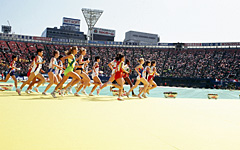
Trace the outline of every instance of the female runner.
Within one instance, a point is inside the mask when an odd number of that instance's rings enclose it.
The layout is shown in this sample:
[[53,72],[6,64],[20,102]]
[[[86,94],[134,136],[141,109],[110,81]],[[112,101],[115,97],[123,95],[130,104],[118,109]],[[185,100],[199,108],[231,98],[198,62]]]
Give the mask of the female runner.
[[[125,73],[123,73],[123,77],[126,82],[130,85],[130,88],[132,88],[133,84],[130,79],[129,76],[129,74]],[[131,72],[129,66],[130,66],[130,62],[127,58],[125,62],[126,62],[126,65],[124,66],[124,70],[128,71],[130,73]],[[138,96],[134,94],[134,91],[132,91],[132,96],[135,96],[133,97]]]
[[97,95],[99,95],[101,90],[107,86],[108,84],[112,84],[112,83],[115,79],[115,71],[117,64],[117,60],[121,54],[119,53],[118,53],[114,60],[108,64],[108,65],[112,71],[111,75],[107,83],[106,81],[98,90],[97,88]]
[[137,80],[134,86],[126,93],[127,95],[127,97],[129,97],[129,93],[137,87],[140,83],[141,81],[144,85],[144,86],[143,90],[140,91],[138,95],[139,98],[142,99],[141,94],[144,93],[143,95],[145,99],[146,97],[147,99],[146,93],[147,87],[148,89],[149,84],[145,78],[143,74],[144,69],[142,65],[144,64],[144,58],[140,58],[138,62],[139,62],[139,64],[135,69],[135,70],[138,74]]
[[94,83],[94,87],[92,89],[90,94],[88,95],[90,96],[94,96],[93,94],[94,90],[98,87],[96,86],[101,86],[102,84],[102,83],[98,76],[99,73],[102,73],[102,71],[99,71],[99,66],[100,58],[101,57],[97,56],[95,57],[95,61],[93,65],[92,78],[94,82],[93,85]]
[[0,82],[7,82],[11,76],[14,81],[15,87],[17,91],[17,80],[15,76],[15,70],[17,70],[15,69],[20,70],[20,68],[16,68],[16,61],[18,60],[17,56],[13,55],[12,58],[12,62],[10,63],[9,70],[5,79],[4,80],[0,80]]
[[[80,56],[75,60],[78,62],[78,66],[76,67],[76,71],[75,71],[81,78],[82,76],[82,84],[86,86],[89,86],[90,84],[90,78],[88,76],[83,70],[84,63],[89,63],[89,60],[85,61],[83,61],[83,58],[86,54],[86,50],[85,48],[81,48],[80,52]],[[81,81],[76,80],[73,80],[65,87],[65,91],[69,86],[70,88],[70,89],[76,84]],[[79,88],[74,95],[77,96],[79,96],[78,92],[81,90]],[[87,95],[85,91],[82,90],[82,93],[86,95]]]
[[27,84],[30,84],[27,90],[26,89],[26,93],[30,93],[29,89],[31,89],[35,82],[38,77],[39,81],[37,86],[35,89],[38,93],[38,91],[37,87],[38,87],[43,83],[45,82],[45,78],[39,73],[42,67],[42,64],[46,63],[44,62],[46,61],[42,59],[43,53],[43,49],[38,49],[37,51],[37,55],[34,60],[34,64],[32,68],[31,72],[27,81],[23,82],[23,83],[19,89],[17,89],[18,94],[21,95],[22,88]]
[[[78,52],[78,50],[77,46],[73,46],[72,48],[71,46],[67,53],[67,56],[66,56],[61,59],[63,63],[67,58],[68,62],[68,65],[64,72],[64,75],[60,83],[56,86],[54,90],[51,94],[55,99],[56,97],[55,93],[57,92],[57,89],[62,87],[62,86],[66,81],[69,77],[72,77],[74,81],[75,80],[80,81],[81,79],[78,74],[74,72],[75,62],[76,64],[75,56]],[[65,91],[61,90],[61,94],[63,97],[63,92]]]
[[123,100],[122,96],[121,98],[123,91],[123,83],[124,85],[123,72],[124,72],[128,74],[130,72],[125,71],[123,67],[124,67],[124,62],[125,58],[124,55],[120,54],[116,60],[117,60],[117,64],[115,72],[115,79],[118,84],[119,85],[114,85],[113,83],[113,87],[114,86],[117,88],[119,88],[119,91],[118,100]]
[[150,90],[151,90],[157,87],[157,84],[153,81],[155,80],[153,80],[155,75],[159,76],[159,75],[156,71],[156,66],[155,68],[156,64],[156,62],[154,59],[152,62],[151,60],[151,65],[150,72],[148,78],[149,79],[147,79],[150,84],[151,86],[152,84],[151,88],[148,89],[148,93],[149,91]]
[[59,51],[55,50],[53,53],[53,57],[54,55],[53,59],[52,57],[50,61],[48,73],[49,79],[50,80],[48,85],[42,94],[45,95],[47,95],[47,93],[46,93],[49,88],[54,84],[58,84],[58,79],[56,75],[56,73],[57,69],[56,71],[57,67],[59,71],[60,70],[64,69],[63,68],[59,66],[57,60],[59,56]]

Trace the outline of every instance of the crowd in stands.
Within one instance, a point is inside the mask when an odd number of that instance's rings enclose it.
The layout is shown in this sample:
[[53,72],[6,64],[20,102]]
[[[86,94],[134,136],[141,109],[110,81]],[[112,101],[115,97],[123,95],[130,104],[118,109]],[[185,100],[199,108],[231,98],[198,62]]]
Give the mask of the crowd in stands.
[[[156,60],[157,64],[157,70],[160,74],[161,77],[174,77],[181,78],[185,77],[194,78],[205,78],[220,79],[220,80],[228,78],[229,74],[235,75],[235,78],[239,80],[240,72],[240,49],[236,49],[231,48],[227,49],[203,49],[205,48],[197,49],[187,49],[177,50],[173,49],[151,48],[134,47],[129,48],[125,47],[94,47],[85,47],[87,50],[87,55],[84,57],[88,57],[91,61],[89,65],[91,67],[93,63],[94,57],[98,55],[101,57],[100,68],[104,73],[105,76],[110,76],[111,71],[107,64],[113,60],[115,56],[118,52],[122,52],[131,62],[133,73],[135,75],[137,75],[133,68],[137,65],[137,60],[141,57],[145,58],[145,60]],[[53,50],[59,50],[62,56],[66,54],[64,53],[70,46],[33,43],[29,43],[9,41],[0,41],[0,71],[7,70],[7,66],[11,61],[12,55],[17,55],[19,60],[17,66],[22,69],[16,73],[24,76],[27,72],[31,56],[36,54],[36,50],[40,48],[44,49],[44,58],[47,63],[43,66],[43,70],[47,71],[50,58],[53,56]]]

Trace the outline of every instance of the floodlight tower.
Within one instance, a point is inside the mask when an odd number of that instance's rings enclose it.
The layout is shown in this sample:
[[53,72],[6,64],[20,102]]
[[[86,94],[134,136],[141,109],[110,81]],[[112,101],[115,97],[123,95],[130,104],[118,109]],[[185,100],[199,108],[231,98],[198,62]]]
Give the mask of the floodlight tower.
[[92,36],[91,32],[93,28],[102,14],[103,12],[102,10],[90,9],[86,8],[82,8],[82,12],[85,18],[86,22],[88,26],[88,34],[89,40],[93,40],[93,36]]

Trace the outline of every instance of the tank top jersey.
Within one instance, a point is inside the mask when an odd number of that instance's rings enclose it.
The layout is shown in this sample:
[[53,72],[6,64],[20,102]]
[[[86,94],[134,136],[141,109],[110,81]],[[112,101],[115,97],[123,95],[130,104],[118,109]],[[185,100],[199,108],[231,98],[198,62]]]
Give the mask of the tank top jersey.
[[[56,70],[57,67],[53,67],[53,64],[58,65],[58,63],[56,59],[56,58],[53,57],[50,62],[49,67],[50,70],[51,68]],[[53,58],[53,62],[52,60]]]
[[[123,67],[125,71],[129,72],[130,70],[129,66],[127,64]],[[125,73],[123,73],[123,78],[129,77],[129,74]]]
[[[92,72],[92,77],[97,76],[98,76],[99,72],[99,65],[98,65],[94,68],[96,69],[92,68],[94,69]],[[95,66],[97,62],[94,62],[93,66]],[[95,71],[94,72],[94,70],[95,70]]]
[[32,69],[35,63],[34,59],[29,66],[28,69],[27,77],[29,77],[32,71]]
[[147,78],[149,74],[149,72],[147,72],[148,67],[150,71],[150,66],[146,66],[144,69],[143,73],[143,77]]
[[14,75],[16,66],[16,62],[14,61],[13,60],[10,64],[8,74],[10,73],[11,76]]
[[68,66],[66,67],[70,67],[74,68],[75,66],[75,57],[72,53],[71,55],[73,56],[73,59],[69,58],[68,59]]
[[156,67],[154,66],[153,65],[150,69],[149,75],[150,75],[154,76],[155,75],[154,70]]
[[[60,69],[56,67],[55,72],[56,75],[59,75],[57,74],[61,75],[62,74],[62,70],[60,70]],[[59,66],[62,67],[63,67],[63,64],[61,60],[59,60],[58,63]]]
[[110,63],[113,67],[113,69],[111,74],[114,74],[115,73],[116,65],[117,67],[117,62],[118,61],[114,60]]
[[142,78],[143,76],[143,74],[144,68],[137,68],[140,70],[138,70],[140,74],[140,76],[138,77]]
[[[81,64],[80,62],[76,68],[78,69],[76,70],[83,70],[84,68],[84,64],[86,63],[81,62]],[[78,56],[81,57],[83,55]],[[83,62],[83,59],[82,60]],[[79,59],[79,61],[80,61],[80,60]]]
[[120,79],[118,78],[122,78],[123,72],[122,67],[124,64],[124,62],[118,61],[116,65],[115,74],[115,80]]
[[155,74],[153,70],[156,68],[153,66],[150,68],[149,76],[148,74],[147,80],[150,81],[152,79],[154,79]]
[[[32,72],[35,72],[35,75],[38,74],[42,67],[42,64],[36,64],[36,62],[38,63],[42,63],[43,61],[42,57],[41,57],[38,55],[37,55],[34,60],[34,63],[32,68]],[[37,60],[37,58],[39,58],[38,61]]]
[[10,63],[9,70],[14,71],[15,71],[16,66],[16,62],[14,61],[13,61]]

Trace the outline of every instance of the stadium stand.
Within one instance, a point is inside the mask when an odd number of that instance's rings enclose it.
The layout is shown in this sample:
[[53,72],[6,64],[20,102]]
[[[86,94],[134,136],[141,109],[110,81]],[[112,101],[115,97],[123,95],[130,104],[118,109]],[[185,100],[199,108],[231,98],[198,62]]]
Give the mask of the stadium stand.
[[[213,79],[224,80],[228,79],[229,74],[235,75],[235,79],[239,81],[240,71],[240,49],[233,48],[229,48],[223,49],[224,48],[216,49],[195,48],[190,49],[176,50],[172,48],[165,49],[161,48],[124,47],[103,47],[89,46],[91,47],[86,47],[87,51],[86,57],[91,58],[89,59],[94,61],[94,57],[98,55],[101,56],[101,60],[100,64],[101,68],[104,72],[104,76],[110,76],[111,71],[107,65],[110,61],[112,61],[117,53],[120,52],[124,53],[127,59],[131,60],[132,69],[137,65],[137,60],[141,57],[145,58],[145,60],[157,60],[157,70],[160,74],[161,77],[186,78]],[[19,55],[19,60],[18,67],[22,67],[21,71],[17,72],[20,75],[26,75],[31,56],[36,54],[37,48],[41,48],[45,50],[44,57],[47,63],[47,64],[43,66],[43,70],[48,71],[48,63],[51,57],[54,50],[60,50],[61,55],[65,55],[65,51],[69,49],[70,45],[54,45],[48,44],[30,43],[10,41],[0,41],[0,55],[1,61],[0,70],[7,70],[7,65],[3,64],[9,64],[12,55]],[[88,67],[92,67],[93,61],[91,61]],[[133,71],[133,75],[137,75],[135,71]]]

